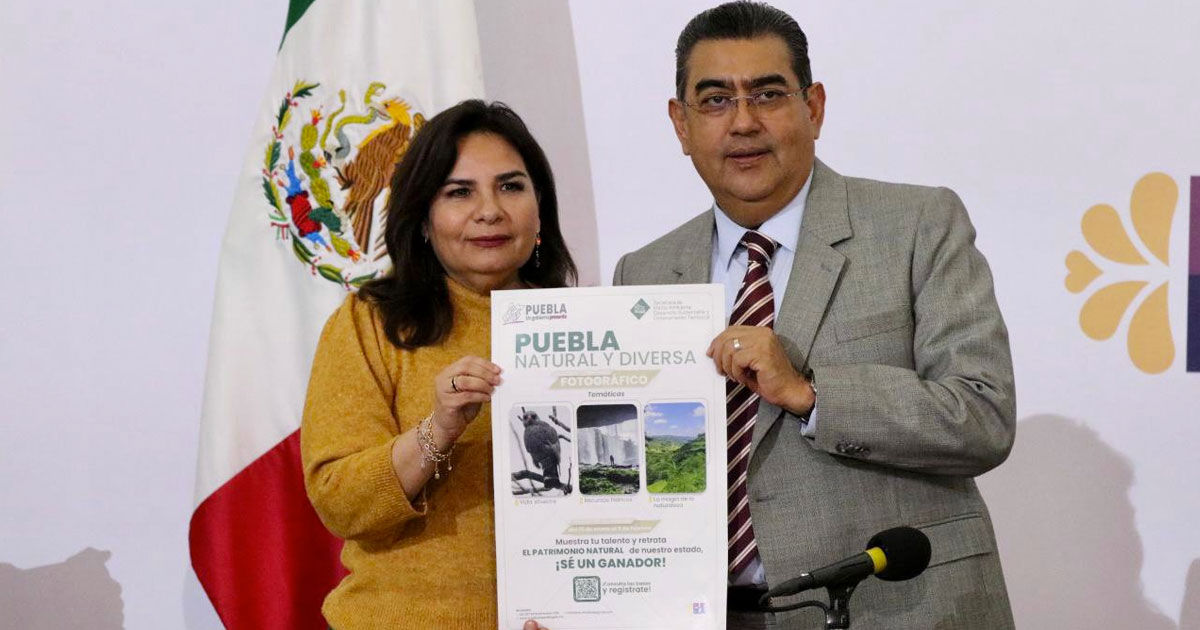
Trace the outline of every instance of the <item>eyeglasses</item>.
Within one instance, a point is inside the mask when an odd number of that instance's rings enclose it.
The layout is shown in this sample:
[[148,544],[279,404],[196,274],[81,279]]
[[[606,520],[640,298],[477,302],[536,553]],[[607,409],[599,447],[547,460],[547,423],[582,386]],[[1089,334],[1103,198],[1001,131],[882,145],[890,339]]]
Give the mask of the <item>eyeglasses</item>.
[[722,117],[736,110],[738,101],[745,101],[750,110],[760,113],[766,113],[778,110],[788,103],[790,98],[798,96],[807,101],[806,87],[792,92],[788,92],[778,89],[764,89],[741,96],[734,96],[718,93],[705,96],[697,102],[692,103],[679,99],[682,104],[695,110],[704,115],[712,117]]

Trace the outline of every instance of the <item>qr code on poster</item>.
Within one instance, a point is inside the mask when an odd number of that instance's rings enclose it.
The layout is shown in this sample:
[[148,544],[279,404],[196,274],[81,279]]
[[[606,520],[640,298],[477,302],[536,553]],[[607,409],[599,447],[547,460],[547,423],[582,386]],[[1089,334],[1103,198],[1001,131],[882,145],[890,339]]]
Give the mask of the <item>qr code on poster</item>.
[[575,601],[580,602],[591,602],[600,601],[601,597],[601,582],[599,576],[578,576],[573,578],[573,596]]

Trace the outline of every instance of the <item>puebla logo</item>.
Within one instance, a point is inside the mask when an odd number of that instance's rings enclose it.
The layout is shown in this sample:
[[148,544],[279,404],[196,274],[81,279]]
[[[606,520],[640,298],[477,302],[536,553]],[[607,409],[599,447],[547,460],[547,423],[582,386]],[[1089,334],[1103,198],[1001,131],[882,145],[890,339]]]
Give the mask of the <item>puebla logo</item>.
[[511,324],[524,322],[524,307],[520,304],[514,303],[509,305],[502,318],[503,324]]
[[[268,218],[280,241],[291,241],[293,254],[308,267],[311,274],[339,284],[349,291],[385,272],[389,264],[382,229],[392,169],[407,150],[416,131],[424,124],[424,116],[398,97],[384,95],[387,88],[383,83],[372,82],[359,99],[349,99],[346,90],[338,90],[336,102],[330,92],[323,101],[316,91],[321,84],[299,81],[284,95],[274,119],[272,139],[265,148],[262,176],[263,191],[270,208]],[[307,107],[307,117],[300,111]]]
[[508,306],[502,317],[502,324],[510,324],[546,320],[567,319],[567,308],[565,303],[551,303],[527,304],[513,303]]

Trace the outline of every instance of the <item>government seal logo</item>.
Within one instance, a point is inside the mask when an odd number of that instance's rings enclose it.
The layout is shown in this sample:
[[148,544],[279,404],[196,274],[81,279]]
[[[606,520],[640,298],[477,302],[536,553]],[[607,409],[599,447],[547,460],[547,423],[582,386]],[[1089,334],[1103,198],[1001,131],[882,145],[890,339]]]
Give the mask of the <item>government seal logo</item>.
[[[261,184],[269,207],[268,218],[279,241],[290,241],[293,253],[313,274],[351,290],[387,271],[389,263],[382,230],[391,174],[394,166],[406,152],[413,136],[424,122],[424,116],[398,96],[388,96],[385,83],[372,82],[358,99],[349,99],[346,91],[319,93],[320,84],[300,80],[283,97],[274,119],[272,138],[265,148]],[[300,113],[303,104],[307,109],[307,116]]]

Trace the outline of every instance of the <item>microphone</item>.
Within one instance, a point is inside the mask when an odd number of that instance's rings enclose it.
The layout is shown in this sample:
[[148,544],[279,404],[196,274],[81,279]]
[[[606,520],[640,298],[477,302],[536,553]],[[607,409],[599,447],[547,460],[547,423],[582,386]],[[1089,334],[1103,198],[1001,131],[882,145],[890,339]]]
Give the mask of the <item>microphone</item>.
[[853,585],[872,574],[885,581],[901,581],[913,578],[923,572],[928,565],[931,554],[930,544],[926,535],[917,529],[909,527],[896,527],[878,533],[868,541],[866,551],[784,582],[769,591],[763,598],[786,596],[821,587]]

